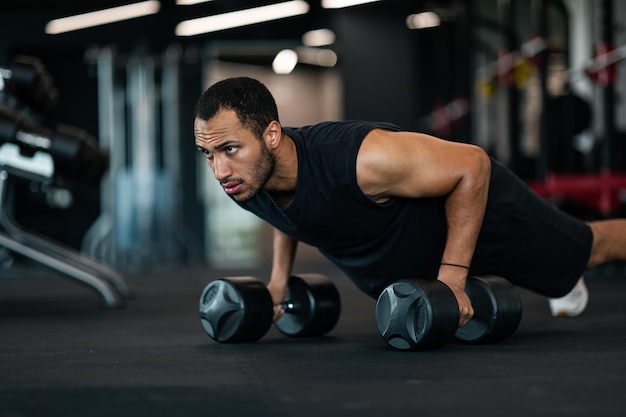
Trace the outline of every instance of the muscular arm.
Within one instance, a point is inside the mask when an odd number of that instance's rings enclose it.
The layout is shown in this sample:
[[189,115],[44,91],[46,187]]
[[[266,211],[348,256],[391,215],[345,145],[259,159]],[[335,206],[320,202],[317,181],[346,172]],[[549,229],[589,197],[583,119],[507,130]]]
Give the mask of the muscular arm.
[[[288,280],[291,273],[297,248],[298,241],[293,239],[274,227],[273,234],[273,255],[272,268],[270,280],[267,286],[275,306],[279,305],[284,299],[286,295]],[[282,314],[282,309],[275,307],[274,312],[274,321]]]
[[[445,208],[448,227],[448,234],[442,262],[469,266],[472,258],[483,218],[486,205],[490,172],[490,162],[486,153],[476,146],[442,140],[426,135],[408,132],[392,132],[374,129],[365,139],[358,154],[357,165],[357,181],[363,192],[376,202],[383,202],[392,197],[417,198],[426,197],[447,196]],[[460,326],[465,325],[473,315],[473,310],[464,289],[467,273],[463,268],[442,265],[439,270],[438,279],[447,284],[456,295],[461,315]]]

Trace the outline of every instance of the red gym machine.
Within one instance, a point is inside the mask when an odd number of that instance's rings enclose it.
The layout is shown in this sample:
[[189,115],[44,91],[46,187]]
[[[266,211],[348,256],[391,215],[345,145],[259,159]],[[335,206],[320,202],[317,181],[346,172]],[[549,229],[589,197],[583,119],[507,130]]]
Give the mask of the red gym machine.
[[[568,200],[577,202],[605,217],[614,217],[626,201],[626,173],[616,171],[613,155],[616,136],[615,121],[615,83],[617,75],[617,63],[626,57],[626,47],[614,48],[613,4],[612,0],[603,0],[601,4],[602,41],[596,46],[596,54],[592,65],[586,67],[585,71],[592,81],[601,88],[603,105],[603,122],[604,128],[600,159],[600,167],[597,172],[588,174],[558,174],[550,171],[547,161],[547,141],[545,125],[542,130],[544,139],[541,143],[541,154],[539,162],[537,180],[529,182],[529,186],[542,197],[552,201]],[[541,25],[545,36],[545,13],[544,11]],[[544,67],[543,76],[546,72]]]

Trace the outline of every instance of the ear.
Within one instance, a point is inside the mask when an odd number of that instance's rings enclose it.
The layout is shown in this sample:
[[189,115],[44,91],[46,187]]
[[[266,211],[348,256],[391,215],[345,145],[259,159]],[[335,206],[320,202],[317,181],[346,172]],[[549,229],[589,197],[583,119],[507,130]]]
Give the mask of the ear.
[[280,144],[282,137],[282,127],[278,121],[271,121],[268,125],[263,134],[263,138],[268,149],[272,150],[277,148]]

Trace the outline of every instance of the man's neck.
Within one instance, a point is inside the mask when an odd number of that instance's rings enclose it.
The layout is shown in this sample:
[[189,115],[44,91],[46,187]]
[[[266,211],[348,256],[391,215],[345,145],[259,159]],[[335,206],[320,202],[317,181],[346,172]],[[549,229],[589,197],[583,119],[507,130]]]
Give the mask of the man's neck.
[[289,205],[296,191],[298,175],[298,161],[296,147],[294,141],[288,136],[285,133],[282,138],[280,146],[274,151],[275,163],[274,172],[272,176],[263,188],[270,193],[280,207],[285,207]]

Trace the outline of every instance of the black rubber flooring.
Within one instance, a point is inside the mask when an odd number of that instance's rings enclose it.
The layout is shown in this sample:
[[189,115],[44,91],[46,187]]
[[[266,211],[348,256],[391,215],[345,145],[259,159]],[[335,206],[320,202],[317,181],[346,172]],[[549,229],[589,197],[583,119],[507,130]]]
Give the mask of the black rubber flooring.
[[156,272],[128,277],[138,296],[120,310],[102,309],[98,295],[72,281],[42,270],[1,273],[0,278],[0,417],[37,416],[465,416],[624,416],[624,396],[626,385],[626,275],[608,276],[597,273],[586,281],[592,295],[587,311],[578,318],[551,318],[544,298],[521,290],[524,307],[523,320],[515,336],[497,345],[471,346],[454,343],[430,352],[401,352],[390,349],[379,336],[374,321],[374,301],[358,291],[333,266],[321,265],[298,265],[297,272],[325,272],[336,282],[342,297],[342,316],[337,326],[328,336],[310,339],[288,339],[274,329],[257,343],[225,345],[217,344],[204,335],[198,316],[198,301],[202,288],[211,280],[225,275],[266,275],[266,269],[223,272],[202,268]]

